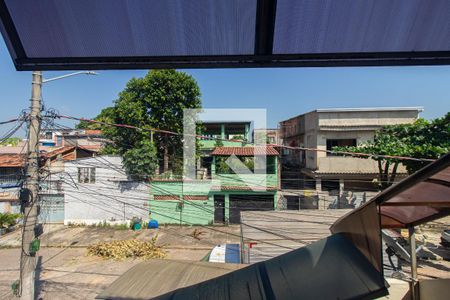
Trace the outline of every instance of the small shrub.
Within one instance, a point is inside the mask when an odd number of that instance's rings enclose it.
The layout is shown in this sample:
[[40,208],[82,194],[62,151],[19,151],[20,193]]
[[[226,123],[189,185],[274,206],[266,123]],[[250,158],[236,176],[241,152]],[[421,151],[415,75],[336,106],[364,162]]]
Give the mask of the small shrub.
[[0,228],[5,227],[13,226],[17,224],[17,220],[23,216],[21,214],[9,213],[0,213]]

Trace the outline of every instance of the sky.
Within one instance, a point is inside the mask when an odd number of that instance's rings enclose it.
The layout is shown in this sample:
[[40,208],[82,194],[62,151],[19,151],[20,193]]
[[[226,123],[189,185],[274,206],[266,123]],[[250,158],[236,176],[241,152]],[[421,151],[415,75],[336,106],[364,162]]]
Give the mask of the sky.
[[[209,69],[183,70],[195,78],[201,90],[203,108],[260,108],[267,109],[268,128],[276,128],[279,121],[320,108],[418,106],[425,107],[421,116],[427,119],[440,117],[450,110],[450,66],[425,67],[367,67],[337,68],[278,68],[256,69]],[[122,70],[118,71],[98,71],[99,75],[93,76],[81,75],[43,84],[43,98],[46,108],[53,108],[61,113],[77,117],[91,118],[96,116],[102,108],[110,106],[130,78],[144,76],[148,70]],[[17,116],[23,109],[28,107],[31,93],[31,72],[16,71],[2,38],[0,45],[0,84],[1,98],[0,121],[8,120]],[[44,78],[49,78],[69,73],[64,71],[44,72]],[[74,126],[72,121],[58,121],[60,125]],[[1,125],[0,133],[4,133],[9,125]]]

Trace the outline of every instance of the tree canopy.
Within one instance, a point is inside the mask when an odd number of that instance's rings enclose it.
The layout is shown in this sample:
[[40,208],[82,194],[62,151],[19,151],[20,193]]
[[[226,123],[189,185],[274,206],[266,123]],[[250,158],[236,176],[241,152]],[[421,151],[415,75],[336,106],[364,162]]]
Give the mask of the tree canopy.
[[392,158],[381,157],[381,155],[410,157],[421,159],[436,159],[450,151],[450,112],[443,117],[428,121],[424,119],[419,119],[415,122],[411,124],[406,124],[385,126],[375,133],[374,141],[353,147],[336,147],[332,150],[336,151],[360,152],[375,155],[371,157],[378,162],[380,182],[380,187],[385,188],[389,186],[394,182],[397,172],[398,165],[402,163],[410,174],[425,166],[430,161],[403,160]]
[[[201,108],[200,90],[194,78],[186,73],[173,70],[151,70],[143,78],[133,78],[129,80],[124,90],[119,93],[118,99],[114,101],[114,106],[103,109],[95,119],[101,122],[132,125],[140,128],[143,130],[135,130],[92,123],[80,122],[79,127],[93,129],[102,129],[106,137],[112,141],[113,145],[106,148],[105,152],[113,152],[123,155],[124,164],[128,172],[136,177],[148,177],[154,174],[157,168],[161,165],[163,172],[179,172],[182,168],[182,136],[173,135],[155,132],[151,135],[151,129],[159,129],[182,133],[183,128],[183,110],[189,108]],[[144,176],[136,176],[140,174]]]
[[20,142],[23,139],[16,137],[12,137],[8,138],[0,142],[1,147],[2,146],[6,146],[10,145],[13,146],[17,146]]

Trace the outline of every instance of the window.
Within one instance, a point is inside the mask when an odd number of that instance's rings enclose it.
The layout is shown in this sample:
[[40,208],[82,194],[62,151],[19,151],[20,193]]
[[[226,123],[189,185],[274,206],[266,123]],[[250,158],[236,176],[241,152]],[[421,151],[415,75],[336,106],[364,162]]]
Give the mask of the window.
[[[328,151],[332,151],[334,147],[357,146],[356,145],[356,139],[327,139],[327,143],[326,148]],[[331,153],[327,153],[327,156],[334,156],[338,154]]]
[[79,168],[78,169],[78,182],[81,183],[95,183],[95,168],[91,167],[81,167]]
[[49,140],[53,139],[53,135],[51,131],[46,131],[48,132],[45,132],[44,138]]

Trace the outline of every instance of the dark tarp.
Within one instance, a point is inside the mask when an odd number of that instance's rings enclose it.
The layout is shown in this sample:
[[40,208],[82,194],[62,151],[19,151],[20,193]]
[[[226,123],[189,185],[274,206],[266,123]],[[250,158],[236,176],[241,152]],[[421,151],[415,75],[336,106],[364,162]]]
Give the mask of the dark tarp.
[[346,0],[194,0],[190,1],[178,0],[0,0],[1,30],[16,67],[20,70],[143,68],[246,67],[310,66],[391,65],[450,64],[450,0],[366,0],[362,1]]
[[195,274],[186,269],[183,274],[171,274],[177,278],[178,285],[172,286],[173,290],[162,295],[156,293],[152,286],[162,282],[157,270],[147,271],[147,275],[140,273],[133,274],[133,269],[121,276],[97,297],[103,299],[234,299],[362,299],[373,299],[387,294],[384,278],[347,238],[340,234],[336,234],[327,238],[263,262],[253,264],[227,274],[200,283],[183,287],[183,283],[189,282],[189,276]]
[[357,213],[353,214],[349,213],[352,217],[342,217],[329,229],[334,233],[342,233],[353,242],[353,243],[366,257],[375,267],[378,271],[382,272],[383,267],[382,264],[382,246],[381,235],[380,220],[376,203],[372,202]]

